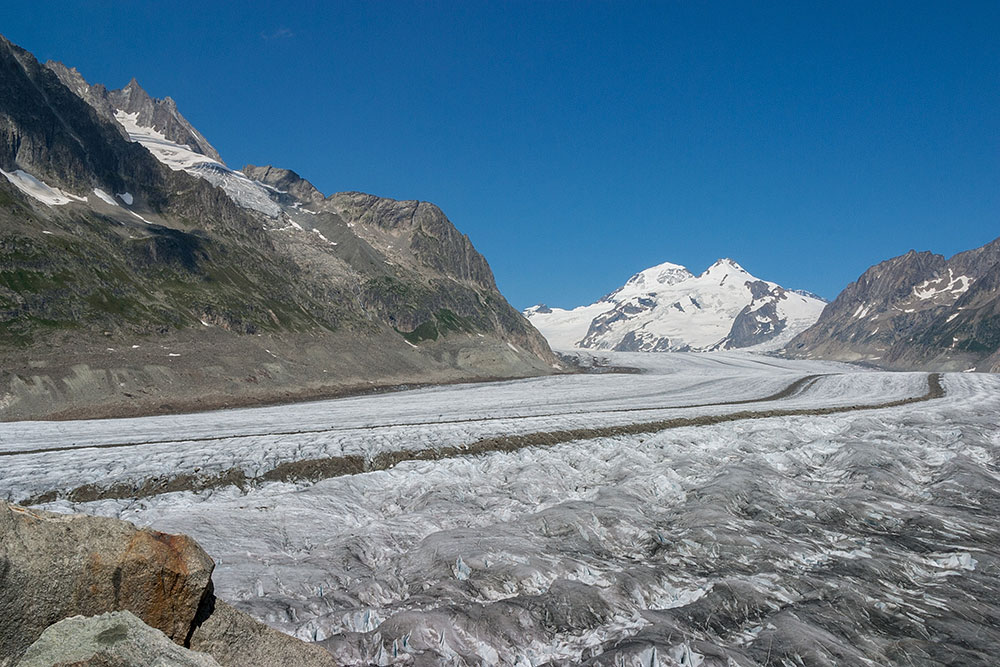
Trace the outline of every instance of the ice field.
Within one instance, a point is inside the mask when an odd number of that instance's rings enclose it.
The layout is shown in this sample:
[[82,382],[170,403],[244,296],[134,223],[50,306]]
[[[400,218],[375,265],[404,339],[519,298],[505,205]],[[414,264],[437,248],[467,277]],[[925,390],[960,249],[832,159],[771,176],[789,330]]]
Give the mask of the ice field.
[[[108,515],[195,537],[217,562],[216,594],[284,631],[321,643],[345,664],[674,665],[990,664],[1000,648],[1000,378],[982,374],[944,374],[944,396],[928,398],[929,374],[873,372],[846,365],[728,354],[612,354],[614,364],[643,368],[642,374],[584,374],[496,383],[448,386],[277,407],[124,420],[0,424],[0,495],[15,501],[44,499],[43,508]],[[615,427],[725,414],[706,423],[483,453],[409,460],[407,453],[468,446],[493,438]],[[265,481],[267,472],[284,463],[339,458],[362,459],[371,471],[292,483]],[[149,479],[215,475],[240,470],[243,487],[221,484],[205,489],[119,498],[131,486],[149,493]],[[92,502],[72,502],[73,489],[113,487],[120,492]],[[377,465],[390,452],[395,465]]]

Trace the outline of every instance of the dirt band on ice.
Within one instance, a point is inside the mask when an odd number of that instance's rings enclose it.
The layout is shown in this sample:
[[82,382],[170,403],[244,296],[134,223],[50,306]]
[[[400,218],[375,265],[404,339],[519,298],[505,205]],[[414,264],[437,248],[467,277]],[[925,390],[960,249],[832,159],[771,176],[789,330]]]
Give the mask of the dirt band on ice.
[[[406,461],[437,460],[461,456],[474,456],[497,452],[511,452],[528,447],[549,446],[581,440],[652,433],[675,428],[712,425],[735,421],[776,417],[819,416],[896,407],[941,398],[945,395],[940,372],[927,375],[927,391],[923,395],[870,405],[857,405],[802,409],[780,409],[685,417],[615,426],[561,430],[487,438],[465,445],[413,450],[400,450],[380,453],[372,457],[353,455],[285,462],[256,477],[248,477],[242,469],[234,468],[212,475],[191,473],[168,477],[150,477],[140,484],[124,483],[103,487],[93,484],[82,485],[67,492],[51,491],[22,500],[22,504],[32,505],[50,502],[62,497],[74,502],[88,502],[107,499],[140,498],[172,492],[199,491],[232,485],[245,489],[256,484],[270,482],[313,482],[334,477],[384,470]],[[748,404],[775,401],[794,395],[816,381],[822,375],[812,375],[797,379],[781,391],[763,398],[685,407],[703,407]],[[75,448],[59,447],[26,451],[2,452],[0,456],[65,450]],[[116,443],[92,446],[96,448],[129,447],[152,443]],[[642,411],[661,408],[638,408],[633,410],[617,410],[613,412]]]
[[[647,406],[643,407],[596,410],[565,411],[517,416],[483,417],[444,420],[388,423],[367,426],[365,430],[385,429],[401,427],[432,426],[447,424],[475,423],[506,420],[529,419],[579,414],[598,414],[647,412],[678,408],[699,408],[751,404],[781,400],[793,396],[815,383],[824,374],[817,374],[799,378],[780,391],[766,397],[722,402],[676,406]],[[130,442],[106,443],[81,446],[73,445],[37,448],[22,450],[0,451],[0,456],[28,455],[87,449],[110,449],[175,443],[177,439],[157,439]],[[356,426],[345,428],[326,428],[289,430],[258,433],[247,433],[185,438],[185,442],[206,442],[228,440],[239,438],[287,436],[317,434],[356,430]]]

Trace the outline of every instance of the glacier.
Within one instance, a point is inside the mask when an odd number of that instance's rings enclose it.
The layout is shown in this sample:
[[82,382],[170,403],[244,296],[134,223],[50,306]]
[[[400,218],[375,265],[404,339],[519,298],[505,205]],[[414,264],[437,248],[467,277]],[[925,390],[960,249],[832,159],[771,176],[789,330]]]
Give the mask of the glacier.
[[[602,353],[606,366],[638,368],[643,372],[569,375],[496,383],[446,386],[285,406],[133,419],[0,424],[1,493],[16,501],[34,497],[41,508],[106,515],[195,537],[216,560],[215,593],[273,626],[326,647],[344,664],[415,665],[656,665],[987,664],[1000,646],[995,578],[1000,567],[1000,472],[1000,378],[983,374],[943,374],[944,396],[928,397],[928,374],[879,372],[831,362],[789,361],[745,352],[691,354]],[[622,434],[440,458],[408,458],[364,472],[268,482],[261,475],[283,463],[354,454],[373,463],[383,454],[468,446],[487,438],[620,426]],[[247,474],[244,484],[74,502],[67,492],[85,485],[141,485],[153,476],[218,473],[237,466]],[[681,417],[718,420],[632,435],[627,425]]]

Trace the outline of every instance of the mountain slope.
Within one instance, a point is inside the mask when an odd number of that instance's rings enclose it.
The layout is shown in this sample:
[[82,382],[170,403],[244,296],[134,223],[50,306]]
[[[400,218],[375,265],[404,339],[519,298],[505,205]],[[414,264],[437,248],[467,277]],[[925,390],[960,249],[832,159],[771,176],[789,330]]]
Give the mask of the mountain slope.
[[789,343],[785,351],[794,356],[870,362],[887,368],[1000,371],[1000,238],[979,248],[960,253],[949,259],[929,252],[911,252],[873,266],[848,287],[829,305],[815,325]]
[[30,54],[0,37],[0,301],[0,417],[13,418],[59,414],[127,414],[281,400],[391,384],[518,376],[550,372],[557,363],[541,336],[501,297],[486,261],[435,205],[422,202],[401,202],[353,192],[325,196],[293,172],[269,167],[228,168],[205,138],[185,120],[171,100],[154,100],[133,81],[119,92],[88,84],[79,74],[55,62],[42,67]]
[[773,283],[757,279],[731,259],[721,259],[697,277],[683,267],[669,262],[655,266],[636,274],[621,287],[594,304],[566,310],[536,306],[525,311],[527,317],[557,349],[577,348],[628,351],[677,351],[739,348],[764,345],[777,346],[814,322],[825,303],[811,295],[788,291]]

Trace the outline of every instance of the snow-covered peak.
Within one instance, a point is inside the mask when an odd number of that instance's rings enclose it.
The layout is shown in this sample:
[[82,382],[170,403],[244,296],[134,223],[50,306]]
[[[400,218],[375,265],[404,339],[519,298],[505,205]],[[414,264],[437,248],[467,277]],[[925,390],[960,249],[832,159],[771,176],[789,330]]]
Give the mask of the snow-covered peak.
[[658,290],[681,282],[694,277],[684,266],[668,262],[663,263],[646,269],[634,275],[620,288],[611,293],[602,300],[606,301],[619,302],[643,294],[654,293]]
[[758,280],[739,264],[730,258],[721,258],[714,263],[699,276],[699,278],[708,278],[706,277],[721,279],[727,276],[734,276],[734,279],[745,280]]
[[693,276],[684,266],[666,262],[645,270],[634,275],[626,282],[626,287],[642,288],[653,290],[658,286],[674,284]]
[[775,283],[759,280],[732,259],[722,258],[696,277],[683,266],[666,262],[635,274],[625,285],[594,304],[569,310],[534,307],[524,313],[556,349],[581,348],[631,351],[709,350],[720,346],[739,347],[764,343],[798,332],[815,322],[825,305],[822,301],[801,295],[788,293]]

